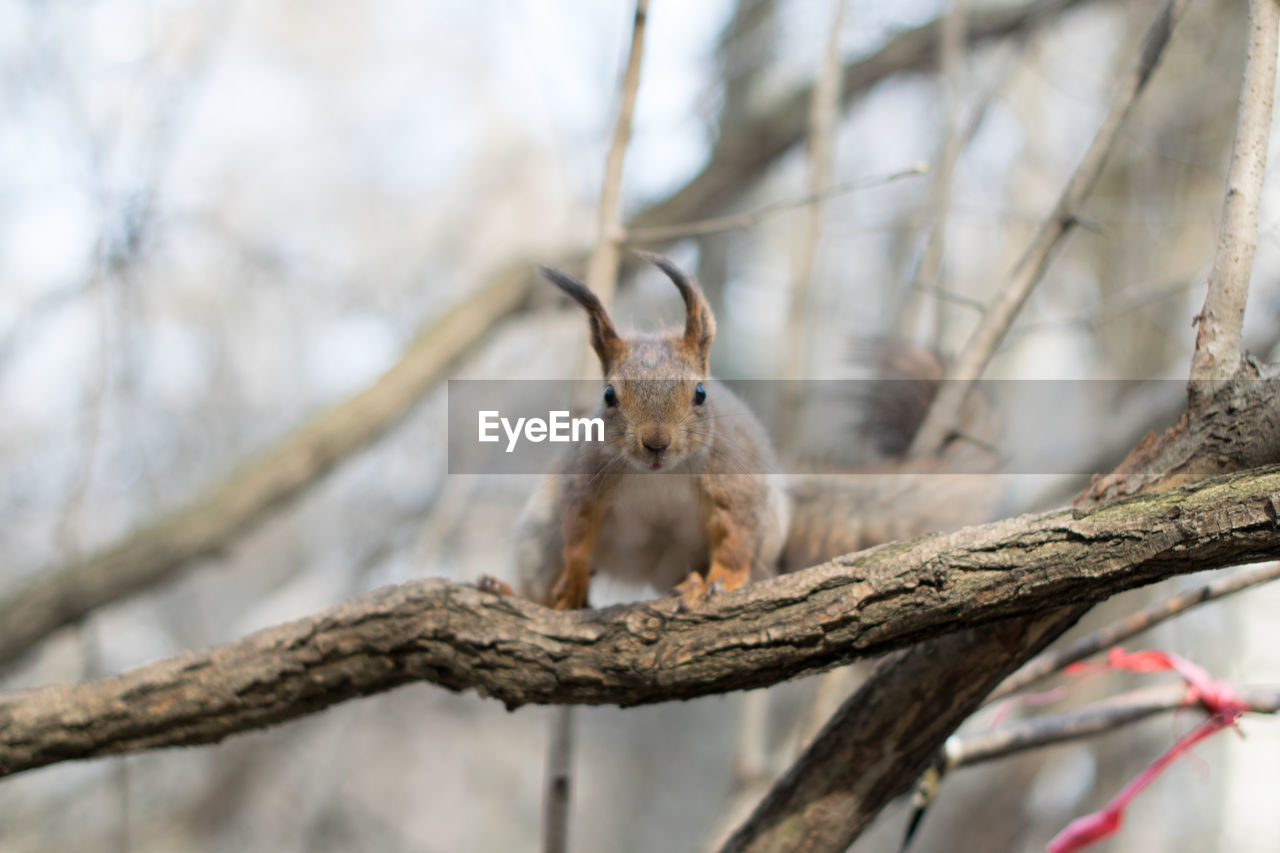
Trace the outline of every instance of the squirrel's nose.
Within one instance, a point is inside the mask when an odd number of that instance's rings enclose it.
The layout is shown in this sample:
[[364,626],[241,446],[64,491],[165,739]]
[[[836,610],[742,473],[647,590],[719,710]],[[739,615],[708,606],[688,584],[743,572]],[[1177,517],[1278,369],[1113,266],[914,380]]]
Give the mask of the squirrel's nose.
[[669,436],[660,433],[645,436],[642,440],[643,446],[648,450],[654,453],[660,453],[668,448],[670,444],[670,440]]

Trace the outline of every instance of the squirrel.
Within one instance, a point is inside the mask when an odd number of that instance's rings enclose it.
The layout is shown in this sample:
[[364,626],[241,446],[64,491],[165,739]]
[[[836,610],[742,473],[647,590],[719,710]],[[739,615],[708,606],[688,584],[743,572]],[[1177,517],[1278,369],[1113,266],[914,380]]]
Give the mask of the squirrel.
[[766,431],[745,403],[709,376],[709,349],[715,334],[715,317],[695,281],[665,257],[641,252],[677,286],[687,308],[684,329],[620,336],[599,299],[580,280],[544,266],[541,273],[581,306],[589,317],[591,343],[605,374],[599,415],[605,422],[605,442],[574,445],[557,473],[546,476],[524,507],[514,530],[519,594],[559,610],[585,607],[593,571],[679,593],[687,607],[715,592],[734,590],[749,582],[797,570],[880,543],[985,519],[995,495],[992,479],[983,475],[936,477],[949,471],[949,456],[915,463],[907,474],[897,466],[929,402],[944,371],[941,361],[931,353],[895,345],[881,347],[877,357],[882,378],[868,401],[873,412],[861,431],[881,450],[881,463],[869,469],[781,475]]
[[585,607],[592,571],[677,591],[688,605],[712,593],[733,590],[775,572],[790,524],[791,501],[765,430],[743,401],[709,375],[709,351],[717,329],[712,312],[697,283],[666,257],[641,253],[673,281],[686,307],[684,328],[652,334],[620,335],[598,297],[576,278],[543,266],[542,274],[586,310],[590,324],[590,342],[603,370],[604,383],[598,416],[604,420],[604,441],[576,444],[564,459],[560,471],[545,478],[528,502],[515,527],[516,560],[520,594],[560,610]]

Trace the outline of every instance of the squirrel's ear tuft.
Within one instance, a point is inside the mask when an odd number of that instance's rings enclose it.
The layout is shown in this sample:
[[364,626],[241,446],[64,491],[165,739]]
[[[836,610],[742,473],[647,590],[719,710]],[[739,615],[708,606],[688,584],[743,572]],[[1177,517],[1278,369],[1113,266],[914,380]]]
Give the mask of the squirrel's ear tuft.
[[599,298],[587,288],[584,283],[562,272],[546,266],[538,266],[542,275],[573,299],[586,310],[591,324],[591,345],[599,358],[606,376],[625,353],[625,343],[618,334]]
[[714,317],[710,307],[695,280],[664,256],[637,250],[637,254],[658,266],[677,287],[686,305],[686,325],[684,333],[684,344],[696,358],[700,359],[705,371],[716,329]]

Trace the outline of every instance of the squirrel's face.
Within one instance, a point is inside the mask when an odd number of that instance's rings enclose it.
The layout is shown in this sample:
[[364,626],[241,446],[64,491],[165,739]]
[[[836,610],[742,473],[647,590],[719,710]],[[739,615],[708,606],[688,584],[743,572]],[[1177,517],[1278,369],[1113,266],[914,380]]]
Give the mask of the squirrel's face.
[[676,468],[683,462],[702,457],[709,452],[714,405],[708,391],[705,367],[682,350],[679,340],[668,337],[637,337],[627,339],[625,353],[606,375],[601,412],[605,422],[605,442],[610,452],[638,470],[657,471]]
[[602,412],[605,422],[605,443],[613,454],[636,469],[661,471],[710,452],[713,432],[712,403],[706,386],[709,352],[716,326],[710,308],[695,281],[664,257],[640,252],[662,270],[678,288],[687,309],[684,331],[662,335],[620,337],[600,300],[584,284],[563,273],[543,267],[543,274],[585,309],[591,323],[591,343],[600,360],[605,378]]

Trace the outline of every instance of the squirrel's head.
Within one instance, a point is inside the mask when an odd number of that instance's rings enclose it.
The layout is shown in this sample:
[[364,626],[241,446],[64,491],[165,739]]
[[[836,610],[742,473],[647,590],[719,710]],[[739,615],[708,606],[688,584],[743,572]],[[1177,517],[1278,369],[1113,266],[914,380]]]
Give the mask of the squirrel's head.
[[686,316],[683,331],[620,336],[599,299],[581,282],[561,272],[544,267],[542,273],[586,310],[590,322],[591,344],[600,360],[604,376],[601,414],[605,421],[605,441],[610,450],[639,471],[669,469],[709,452],[714,408],[707,388],[709,352],[715,333],[715,319],[696,282],[665,257],[648,253],[639,253],[657,265],[675,284],[685,302]]

